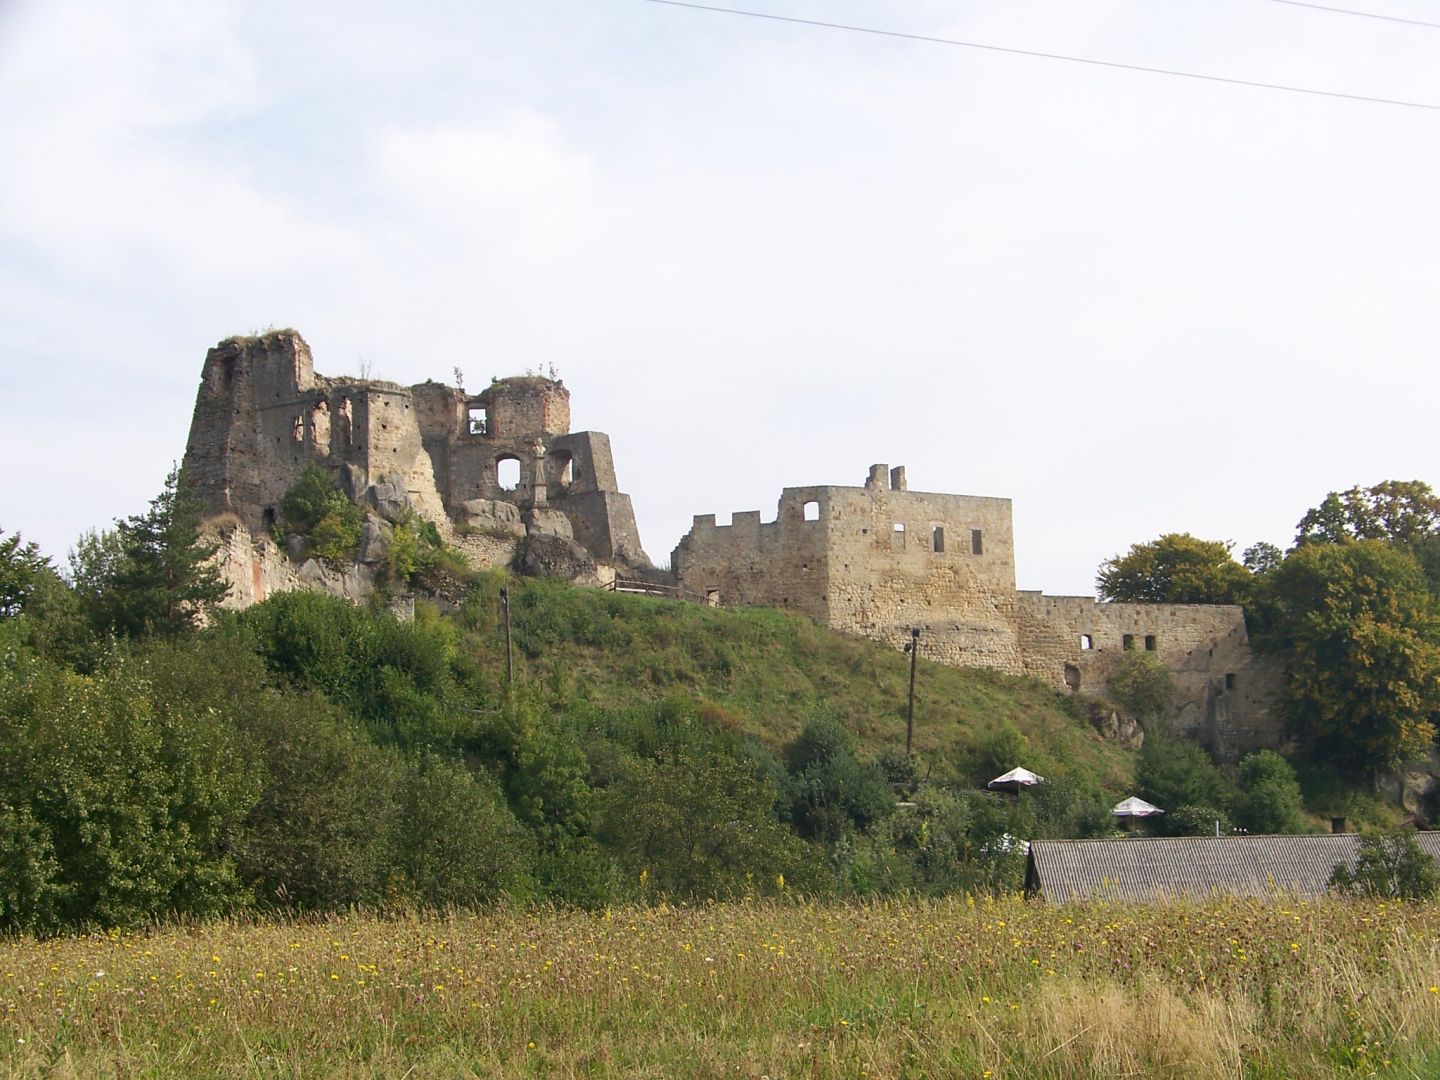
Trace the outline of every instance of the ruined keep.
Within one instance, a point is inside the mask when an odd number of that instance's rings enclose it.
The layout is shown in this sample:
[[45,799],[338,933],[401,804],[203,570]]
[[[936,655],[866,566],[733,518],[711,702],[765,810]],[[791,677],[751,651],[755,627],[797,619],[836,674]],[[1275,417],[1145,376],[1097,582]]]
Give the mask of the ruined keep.
[[902,647],[919,627],[923,657],[953,666],[982,667],[1045,680],[1063,691],[1102,691],[1115,664],[1128,649],[1149,651],[1169,670],[1176,687],[1175,726],[1226,756],[1279,742],[1279,729],[1267,706],[1277,675],[1251,653],[1242,610],[1235,606],[1102,603],[1088,597],[1054,597],[1016,589],[1011,501],[1007,499],[909,491],[904,468],[874,465],[863,487],[831,486],[784,488],[774,522],[762,522],[758,511],[734,513],[730,525],[718,525],[714,515],[699,515],[672,554],[672,570],[683,587],[721,604],[776,606],[800,611],[833,628]]
[[[599,585],[620,571],[653,572],[640,544],[630,497],[619,491],[608,437],[600,432],[570,432],[570,395],[562,382],[533,375],[496,380],[479,395],[431,381],[411,387],[365,378],[328,378],[315,373],[310,349],[298,333],[288,330],[222,341],[206,356],[182,473],[222,541],[222,568],[233,589],[228,604],[245,607],[275,590],[313,584],[350,595],[366,592],[362,574],[366,545],[390,524],[410,513],[433,523],[442,537],[480,566],[528,564]],[[271,536],[284,495],[312,464],[326,469],[341,490],[370,511],[356,579],[312,560],[294,566]]]

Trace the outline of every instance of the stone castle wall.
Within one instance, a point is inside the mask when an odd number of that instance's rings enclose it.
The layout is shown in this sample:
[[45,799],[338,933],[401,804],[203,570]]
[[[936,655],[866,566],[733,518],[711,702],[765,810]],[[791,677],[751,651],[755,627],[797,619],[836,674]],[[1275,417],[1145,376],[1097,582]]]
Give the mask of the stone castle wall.
[[[322,466],[355,502],[377,508],[382,516],[411,512],[434,523],[445,540],[462,548],[478,565],[504,565],[513,561],[522,542],[532,533],[573,548],[565,563],[584,566],[593,560],[653,573],[640,542],[629,497],[618,490],[608,437],[598,432],[570,432],[570,393],[560,382],[536,376],[497,380],[477,396],[434,382],[411,387],[368,379],[331,379],[316,374],[309,348],[299,334],[289,330],[224,341],[208,352],[182,470],[188,488],[201,499],[207,518],[239,522],[245,538],[227,540],[226,570],[236,597],[253,599],[286,580],[282,554],[260,552],[259,563],[242,549],[259,549],[279,520],[282,500],[310,465]],[[503,462],[518,462],[519,483],[504,487],[498,474]]]
[[1151,652],[1170,672],[1178,693],[1174,721],[1179,729],[1227,755],[1279,741],[1279,730],[1267,707],[1277,675],[1252,655],[1240,607],[1098,603],[1089,597],[1052,597],[1016,590],[1011,502],[1003,499],[908,491],[904,470],[875,465],[864,487],[785,488],[774,522],[761,522],[759,512],[736,513],[730,526],[717,526],[712,515],[699,516],[672,556],[672,568],[683,588],[729,605],[773,605],[801,611],[839,630],[903,646],[918,627],[923,657],[954,666],[987,668],[1038,678],[1063,691],[1103,693],[1112,667],[1128,649]]

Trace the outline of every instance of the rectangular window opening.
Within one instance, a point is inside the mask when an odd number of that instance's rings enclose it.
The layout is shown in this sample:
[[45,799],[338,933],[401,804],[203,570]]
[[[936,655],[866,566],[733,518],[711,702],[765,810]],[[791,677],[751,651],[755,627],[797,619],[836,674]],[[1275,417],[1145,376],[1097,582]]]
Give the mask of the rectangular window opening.
[[1155,635],[1146,635],[1144,641],[1145,650],[1153,652],[1157,650],[1157,639]]
[[905,550],[906,538],[906,528],[904,524],[899,522],[894,523],[892,535],[892,550],[899,551]]
[[1134,634],[1124,634],[1122,637],[1122,648],[1125,650],[1133,650],[1134,646]]
[[1080,647],[1082,651],[1088,651],[1093,650],[1093,637],[1089,634],[1080,634]]
[[978,556],[983,555],[983,543],[982,530],[978,529],[971,529],[971,543],[972,555]]
[[819,502],[816,500],[811,500],[804,503],[803,510],[803,520],[809,522],[818,521],[820,516],[819,511]]
[[935,526],[932,530],[932,550],[936,553],[944,553],[945,549],[945,531],[943,526]]
[[469,407],[468,412],[468,434],[484,436],[488,434],[488,421],[487,410],[482,407]]
[[1225,673],[1225,688],[1228,690],[1234,690],[1236,687],[1237,678],[1235,673]]

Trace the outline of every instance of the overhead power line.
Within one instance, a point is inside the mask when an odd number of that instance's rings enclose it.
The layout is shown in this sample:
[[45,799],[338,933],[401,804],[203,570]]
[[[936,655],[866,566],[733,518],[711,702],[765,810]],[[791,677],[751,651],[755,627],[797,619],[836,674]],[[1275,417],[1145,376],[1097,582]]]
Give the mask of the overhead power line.
[[655,4],[820,28],[866,34],[1043,59],[1261,89],[1347,100],[1365,103],[1440,111],[1440,104],[1385,98],[1283,84],[1271,83],[1082,57],[868,27],[801,18],[691,2],[687,0],[643,0]]
[[1370,12],[1359,11],[1307,2],[1303,0],[1271,0],[1274,2],[1328,12],[1431,28],[1440,29],[1440,23],[1426,21]]

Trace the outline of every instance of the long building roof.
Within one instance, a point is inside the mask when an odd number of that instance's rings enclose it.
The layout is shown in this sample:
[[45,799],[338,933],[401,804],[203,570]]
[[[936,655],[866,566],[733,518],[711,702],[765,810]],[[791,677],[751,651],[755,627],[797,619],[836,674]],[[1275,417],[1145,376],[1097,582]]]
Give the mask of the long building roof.
[[[1259,896],[1288,893],[1314,897],[1325,893],[1334,867],[1341,861],[1353,866],[1359,838],[1356,834],[1324,834],[1032,841],[1027,866],[1026,891],[1052,902],[1087,899],[1148,900],[1170,896],[1206,898],[1214,895]],[[1440,859],[1440,832],[1421,832],[1414,834],[1423,851]]]

